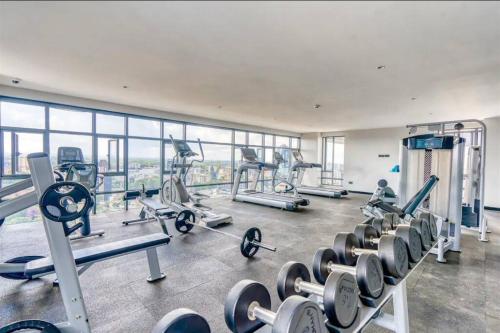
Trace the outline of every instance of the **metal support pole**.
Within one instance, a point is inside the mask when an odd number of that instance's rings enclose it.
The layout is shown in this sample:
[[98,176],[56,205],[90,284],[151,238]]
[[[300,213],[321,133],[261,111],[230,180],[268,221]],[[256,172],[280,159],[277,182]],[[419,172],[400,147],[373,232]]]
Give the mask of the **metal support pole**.
[[153,282],[162,279],[166,277],[165,274],[162,273],[160,269],[158,257],[157,252],[155,247],[153,247],[146,250],[149,268],[150,270],[150,275],[147,280],[149,282]]
[[395,288],[393,295],[394,319],[395,333],[409,333],[409,318],[408,313],[407,294],[406,279],[403,279]]

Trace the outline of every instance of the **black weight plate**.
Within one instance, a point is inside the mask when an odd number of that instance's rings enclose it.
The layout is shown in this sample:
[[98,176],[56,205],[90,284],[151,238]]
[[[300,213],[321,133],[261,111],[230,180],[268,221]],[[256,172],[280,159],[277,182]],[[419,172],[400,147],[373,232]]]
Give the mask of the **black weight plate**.
[[255,243],[260,243],[262,239],[262,232],[256,227],[252,227],[247,230],[244,235],[240,244],[240,251],[243,256],[249,258],[253,257],[258,251],[260,247]]
[[395,235],[400,237],[406,242],[409,257],[409,261],[413,263],[417,263],[422,257],[422,244],[420,235],[417,230],[413,227],[409,225],[399,225],[396,230]]
[[409,266],[408,259],[408,251],[404,240],[400,237],[393,235],[383,235],[380,240],[378,253],[382,263],[384,270],[384,274],[398,278],[403,278],[407,274]]
[[419,217],[428,223],[430,229],[431,237],[433,241],[437,240],[438,235],[436,234],[438,233],[437,228],[436,219],[434,215],[430,213],[424,212],[419,215]]
[[76,182],[67,182],[65,181],[52,184],[45,190],[40,199],[39,204],[41,212],[47,219],[57,222],[69,222],[80,218],[86,214],[92,207],[92,200],[91,195],[87,188],[81,184]]
[[276,313],[276,317],[273,323],[272,333],[280,333],[287,332],[292,333],[315,332],[324,332],[323,316],[320,307],[314,302],[306,298],[295,295],[286,299],[280,306]]
[[54,325],[48,322],[40,320],[24,320],[22,321],[15,322],[4,327],[0,328],[0,333],[10,333],[20,331],[24,331],[28,330],[31,331],[35,330],[44,333],[61,333],[61,331]]
[[358,310],[358,298],[359,292],[355,278],[351,274],[335,271],[329,275],[326,282],[323,302],[325,313],[331,324],[344,328],[348,327],[353,323],[356,318]]
[[297,280],[306,282],[310,282],[311,280],[310,274],[307,267],[301,263],[291,261],[285,264],[281,269],[278,275],[277,284],[277,289],[279,297],[282,301],[289,297],[293,295],[297,295],[306,297],[310,294],[307,292],[301,291],[296,288],[296,284]]
[[332,264],[338,263],[337,257],[334,251],[327,247],[320,247],[316,252],[313,258],[313,274],[317,282],[321,284],[324,284],[330,273],[330,271],[328,268],[329,263],[334,263]]
[[185,308],[179,308],[168,313],[156,324],[151,333],[211,333],[210,328],[208,322],[202,316],[195,312],[189,309]]
[[410,223],[410,226],[415,227],[419,233],[421,237],[422,245],[423,250],[429,250],[432,246],[432,242],[430,232],[428,225],[424,220],[420,219],[412,219]]
[[390,229],[393,229],[397,227],[400,223],[400,217],[395,213],[387,213],[385,214],[384,215],[384,219],[387,224],[390,225]]
[[340,263],[351,266],[356,265],[357,257],[353,250],[360,247],[356,236],[352,233],[342,232],[338,232],[335,237],[333,244],[333,249],[338,258]]
[[271,297],[266,287],[260,283],[252,280],[241,280],[231,289],[226,298],[224,309],[225,320],[228,327],[233,333],[242,333],[253,332],[265,325],[265,324],[257,320],[250,319],[248,311],[251,304],[257,302],[261,308],[271,309]]
[[195,220],[195,216],[193,212],[189,210],[184,210],[180,212],[179,212],[176,218],[175,223],[175,227],[177,231],[183,233],[187,233],[191,231],[191,230],[194,226]]
[[377,244],[373,242],[373,240],[378,238],[377,230],[373,227],[371,225],[363,224],[357,224],[354,230],[354,233],[359,243],[362,248],[371,249],[377,249],[378,245]]
[[378,298],[382,293],[384,289],[384,278],[383,269],[381,261],[377,255],[373,254],[362,253],[359,257],[357,262],[356,269],[356,277],[358,285],[360,292],[363,296],[374,298]]
[[392,229],[392,227],[385,218],[377,218],[373,220],[371,224],[373,228],[375,228],[377,232],[377,237],[379,237],[387,231]]
[[[12,264],[25,264],[31,261],[37,260],[39,259],[46,258],[43,256],[24,256],[20,257],[13,258],[5,262],[5,263]],[[14,273],[0,273],[0,276],[7,279],[20,280],[31,280],[32,278],[31,276],[27,276],[24,272],[18,272]]]

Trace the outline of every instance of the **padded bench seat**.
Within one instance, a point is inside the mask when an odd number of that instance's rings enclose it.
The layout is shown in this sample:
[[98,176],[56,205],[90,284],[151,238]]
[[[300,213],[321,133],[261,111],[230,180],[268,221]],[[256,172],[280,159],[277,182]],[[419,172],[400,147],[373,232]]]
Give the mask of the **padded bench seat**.
[[[87,265],[104,260],[148,249],[149,248],[167,245],[170,241],[171,236],[161,233],[157,233],[149,235],[142,236],[124,240],[113,242],[92,247],[73,251],[76,267]],[[26,264],[25,273],[28,276],[33,277],[45,275],[56,272],[51,257],[31,261]]]
[[153,210],[160,216],[172,216],[176,214],[176,212],[157,200],[149,198],[145,198],[143,199],[139,199],[140,202],[149,209]]
[[381,209],[386,212],[391,213],[395,213],[402,218],[403,218],[405,214],[404,211],[396,206],[384,202],[380,199],[376,199],[369,202],[368,203],[369,206],[376,207]]

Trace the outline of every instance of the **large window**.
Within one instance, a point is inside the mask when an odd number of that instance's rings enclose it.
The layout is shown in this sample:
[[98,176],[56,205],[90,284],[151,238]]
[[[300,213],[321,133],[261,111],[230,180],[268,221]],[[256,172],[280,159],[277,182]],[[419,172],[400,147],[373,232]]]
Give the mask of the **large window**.
[[[187,178],[187,186],[190,191],[200,191],[211,195],[221,192],[230,192],[234,178],[234,173],[241,160],[240,147],[250,147],[255,149],[260,159],[272,163],[274,151],[280,151],[286,159],[280,169],[280,176],[286,176],[290,162],[290,148],[300,147],[299,137],[277,136],[269,133],[255,132],[238,129],[215,127],[177,121],[130,115],[115,112],[42,102],[0,97],[0,187],[8,185],[26,178],[29,174],[27,155],[34,152],[44,152],[49,154],[53,165],[57,165],[57,152],[59,147],[73,146],[81,148],[86,162],[97,164],[99,173],[103,175],[103,181],[97,189],[96,212],[120,210],[130,207],[135,207],[133,203],[122,201],[123,191],[143,188],[158,188],[168,175],[174,153],[170,138],[170,134],[175,139],[185,139],[194,151],[200,153],[197,139],[201,141],[205,157],[203,162],[194,164]],[[8,224],[40,220],[39,211],[35,206],[6,219]],[[264,172],[259,180],[259,187],[272,183],[272,172]],[[247,187],[246,173],[240,186]]]
[[322,184],[329,185],[342,185],[343,176],[344,172],[344,150],[345,138],[339,136],[333,137],[323,137],[323,146],[322,177]]

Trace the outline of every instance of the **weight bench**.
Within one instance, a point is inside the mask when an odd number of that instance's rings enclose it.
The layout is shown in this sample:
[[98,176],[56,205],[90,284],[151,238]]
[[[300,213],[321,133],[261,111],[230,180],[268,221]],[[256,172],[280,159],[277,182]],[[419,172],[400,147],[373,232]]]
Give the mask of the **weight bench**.
[[126,220],[121,223],[124,225],[128,225],[134,223],[140,223],[155,220],[161,225],[164,234],[169,235],[165,222],[167,220],[176,216],[176,212],[157,200],[153,199],[152,197],[159,194],[159,189],[150,189],[152,190],[130,191],[125,192],[123,199],[124,201],[133,200],[137,200],[142,206],[138,219]]
[[[84,249],[74,250],[73,254],[76,266],[80,268],[78,271],[78,275],[82,274],[95,263],[125,255],[141,251],[146,251],[150,271],[150,275],[147,280],[149,282],[157,281],[166,277],[160,270],[156,248],[160,246],[167,245],[170,241],[171,236],[160,233],[156,233],[150,235],[142,236],[100,245]],[[25,275],[30,278],[37,278],[54,273],[56,272],[51,258],[47,257],[26,263],[25,270]]]

